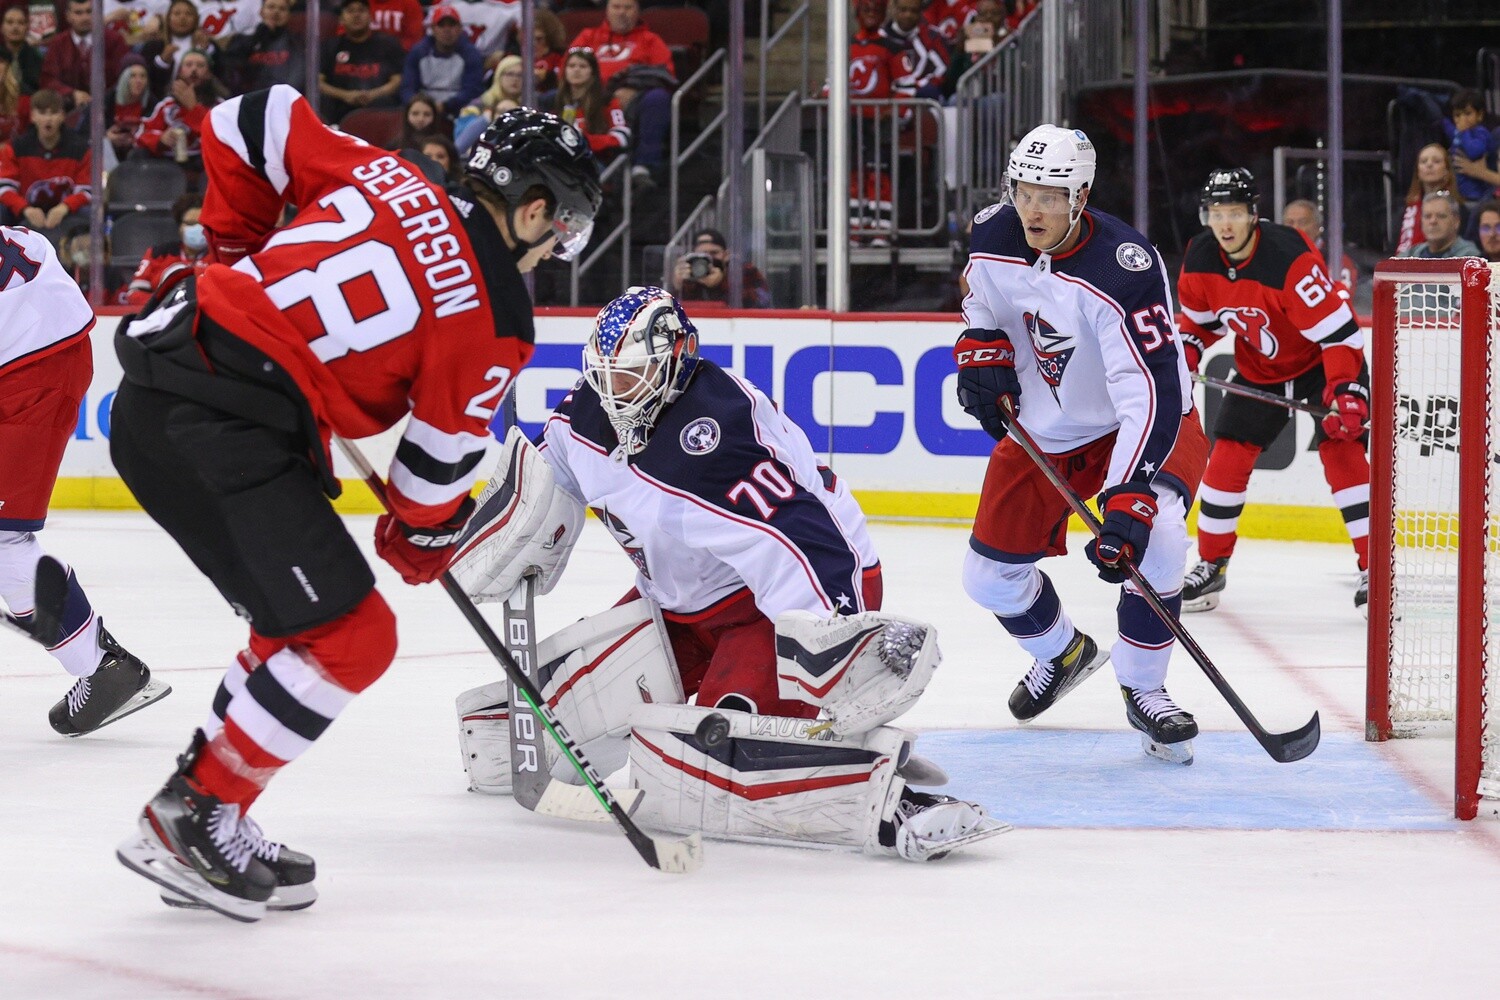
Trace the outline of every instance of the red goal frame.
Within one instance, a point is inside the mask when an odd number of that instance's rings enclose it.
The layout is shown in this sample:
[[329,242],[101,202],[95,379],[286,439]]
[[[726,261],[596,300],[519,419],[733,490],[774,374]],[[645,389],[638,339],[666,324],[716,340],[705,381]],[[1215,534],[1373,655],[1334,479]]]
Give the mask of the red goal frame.
[[1476,258],[1430,259],[1403,258],[1383,261],[1375,271],[1372,333],[1371,467],[1366,722],[1366,740],[1382,741],[1391,737],[1389,628],[1392,603],[1393,537],[1396,526],[1393,491],[1393,445],[1397,432],[1397,388],[1394,377],[1397,297],[1398,285],[1420,281],[1451,283],[1459,290],[1462,369],[1459,387],[1459,463],[1456,709],[1455,713],[1455,816],[1472,820],[1478,812],[1484,713],[1485,625],[1484,612],[1487,479],[1491,445],[1488,419],[1469,419],[1468,414],[1487,414],[1491,405],[1489,379],[1491,346],[1497,331],[1490,329],[1490,265]]

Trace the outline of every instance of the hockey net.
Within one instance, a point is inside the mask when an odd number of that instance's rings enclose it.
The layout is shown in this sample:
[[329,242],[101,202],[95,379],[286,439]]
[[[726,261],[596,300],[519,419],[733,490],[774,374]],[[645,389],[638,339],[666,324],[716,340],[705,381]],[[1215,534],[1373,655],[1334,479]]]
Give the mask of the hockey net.
[[1371,741],[1444,729],[1450,721],[1456,739],[1455,814],[1464,820],[1500,807],[1500,623],[1490,619],[1500,612],[1500,412],[1500,343],[1500,267],[1462,258],[1445,260],[1390,260],[1376,270],[1372,346],[1370,585],[1366,735]]

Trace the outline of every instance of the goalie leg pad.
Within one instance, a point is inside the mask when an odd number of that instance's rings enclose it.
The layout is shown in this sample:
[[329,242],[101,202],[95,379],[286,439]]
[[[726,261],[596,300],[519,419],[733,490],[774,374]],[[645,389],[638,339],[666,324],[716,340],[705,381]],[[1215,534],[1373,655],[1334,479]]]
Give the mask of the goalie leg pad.
[[845,736],[869,731],[903,714],[921,696],[941,658],[934,628],[929,624],[877,611],[823,620],[805,611],[784,612],[775,623],[779,693],[785,698],[795,698],[822,709],[835,733]]
[[[601,775],[607,775],[623,766],[628,756],[627,738],[632,713],[644,703],[683,703],[683,689],[657,607],[643,597],[573,623],[539,643],[536,681],[549,706]],[[472,790],[496,794],[512,793],[508,727],[514,723],[509,709],[510,682],[499,681],[464,692],[457,698],[461,750]],[[582,780],[549,736],[544,742],[553,778],[576,784]]]
[[552,469],[538,449],[516,428],[512,428],[502,447],[496,473],[486,485],[457,545],[448,570],[475,603],[505,601],[528,573],[536,575],[538,594],[549,593],[560,577],[584,521],[584,509],[580,501],[556,485]]
[[[888,726],[847,738],[827,732],[812,736],[806,734],[813,721],[687,706],[650,705],[637,709],[630,741],[631,784],[644,792],[636,818],[645,825],[683,833],[696,832],[719,839],[804,846],[815,845],[889,853],[879,845],[880,824],[892,822],[904,783],[895,772],[914,735]],[[715,712],[729,721],[728,737],[709,748],[694,735],[700,723]]]

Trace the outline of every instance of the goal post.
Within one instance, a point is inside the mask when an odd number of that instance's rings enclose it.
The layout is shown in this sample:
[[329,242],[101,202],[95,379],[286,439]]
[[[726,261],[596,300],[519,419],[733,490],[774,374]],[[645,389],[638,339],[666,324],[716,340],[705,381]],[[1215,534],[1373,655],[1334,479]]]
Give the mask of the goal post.
[[1374,741],[1417,732],[1426,724],[1452,721],[1455,735],[1455,816],[1473,819],[1485,798],[1500,806],[1500,720],[1486,712],[1490,680],[1500,684],[1500,622],[1490,622],[1491,612],[1500,615],[1500,563],[1496,527],[1500,512],[1500,416],[1495,413],[1500,358],[1494,358],[1500,323],[1500,267],[1475,258],[1388,260],[1376,269],[1372,326],[1371,512],[1366,737]]

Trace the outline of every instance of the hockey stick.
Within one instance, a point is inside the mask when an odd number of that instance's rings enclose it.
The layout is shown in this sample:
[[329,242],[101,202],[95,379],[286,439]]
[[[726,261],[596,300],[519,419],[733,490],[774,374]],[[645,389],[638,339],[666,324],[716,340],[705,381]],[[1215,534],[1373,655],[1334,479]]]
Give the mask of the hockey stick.
[[1306,412],[1321,420],[1334,411],[1328,408],[1246,386],[1232,381],[1220,379],[1194,372],[1191,377],[1199,383],[1232,394],[1297,411]]
[[[1307,724],[1295,731],[1283,734],[1271,733],[1258,721],[1206,654],[1132,562],[1124,564],[1127,575],[1153,610],[1197,664],[1263,748],[1276,762],[1285,763],[1301,760],[1313,752],[1320,740],[1320,723],[1317,711]],[[1010,435],[1057,490],[1072,511],[1097,538],[1102,532],[1101,522],[1072,488],[1058,473],[1016,419],[1002,408],[1001,412],[1009,428]]]
[[[519,684],[511,681],[509,733],[513,799],[526,809],[534,811],[551,781],[541,729],[537,726],[537,715],[526,705]],[[534,682],[537,668],[534,604],[536,579],[528,573],[517,590],[503,605],[504,638],[520,671]]]
[[[562,750],[564,755],[582,777],[600,806],[611,815],[640,855],[652,867],[666,872],[683,873],[694,871],[701,866],[703,858],[701,834],[695,832],[682,839],[652,837],[636,825],[555,716],[531,678],[521,671],[511,654],[467,595],[448,572],[444,572],[440,578],[443,588],[493,656],[500,664],[511,683]],[[334,440],[385,509],[391,511],[386,487],[357,446],[342,437],[335,436]]]

